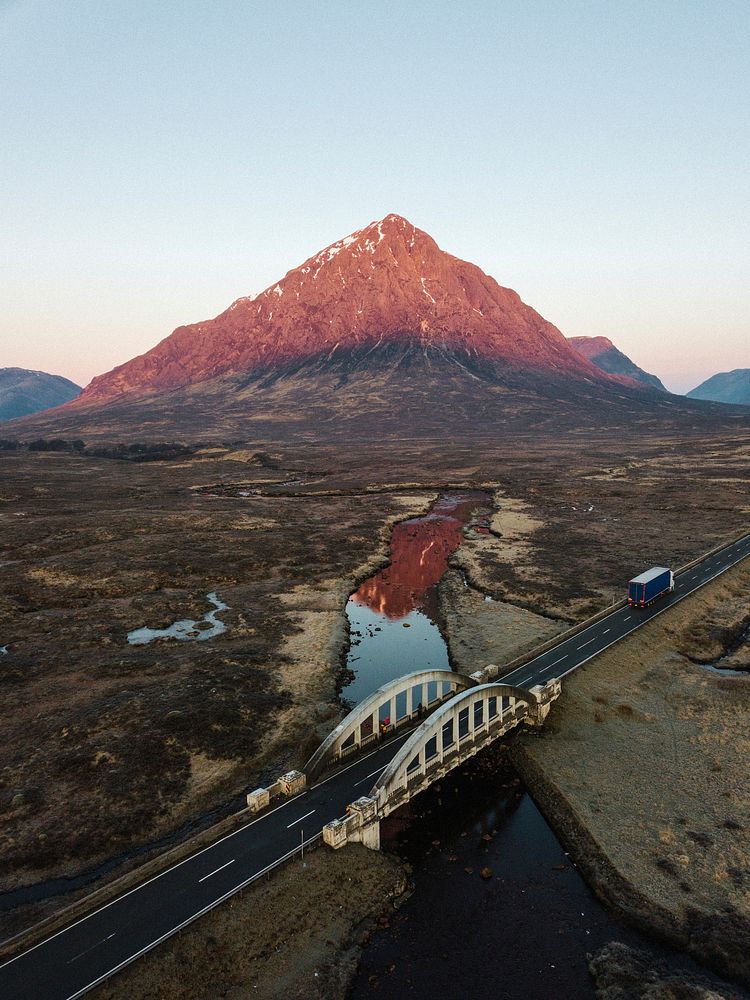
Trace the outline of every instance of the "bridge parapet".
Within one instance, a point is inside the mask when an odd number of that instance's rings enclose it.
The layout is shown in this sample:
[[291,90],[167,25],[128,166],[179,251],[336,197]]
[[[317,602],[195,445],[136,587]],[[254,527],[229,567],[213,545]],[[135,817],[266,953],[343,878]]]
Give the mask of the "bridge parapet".
[[372,849],[379,849],[380,845],[379,830],[379,820],[376,800],[368,796],[363,796],[351,803],[347,809],[347,814],[326,824],[323,828],[323,841],[335,850],[349,842],[360,842]]
[[551,704],[561,693],[561,681],[555,679],[529,690],[501,683],[490,683],[468,688],[443,704],[411,734],[379,777],[368,796],[358,799],[349,806],[345,817],[324,827],[324,841],[336,849],[352,839],[375,849],[379,848],[379,822],[424,789],[475,754],[485,746],[523,722],[540,726],[549,712]]
[[476,681],[472,677],[449,670],[422,670],[405,675],[387,683],[365,699],[350,712],[327,737],[305,765],[304,770],[309,782],[326,767],[334,764],[357,751],[388,736],[396,730],[431,712],[458,692],[475,685]]
[[292,797],[302,791],[306,785],[306,776],[299,771],[293,770],[286,773],[270,786],[257,788],[246,795],[247,805],[251,812],[258,812],[266,808],[275,797],[282,796]]
[[378,802],[378,813],[381,819],[494,740],[522,722],[540,726],[549,712],[551,703],[560,695],[561,683],[556,679],[544,685],[538,685],[530,690],[503,683],[482,684],[464,691],[444,704],[409,737],[377,780],[370,794]]

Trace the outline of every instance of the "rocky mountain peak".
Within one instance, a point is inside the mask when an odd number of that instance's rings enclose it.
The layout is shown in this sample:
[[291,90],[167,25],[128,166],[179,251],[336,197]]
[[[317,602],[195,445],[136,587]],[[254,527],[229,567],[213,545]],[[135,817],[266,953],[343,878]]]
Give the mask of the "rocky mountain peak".
[[430,236],[399,215],[390,214],[322,249],[258,295],[241,297],[215,319],[180,328],[146,354],[94,379],[81,396],[81,405],[126,395],[140,395],[242,373],[277,372],[315,360],[378,349],[385,345],[443,351],[458,359],[468,357],[523,370],[545,370],[598,380],[607,376],[571,348],[559,330],[476,266],[444,252]]

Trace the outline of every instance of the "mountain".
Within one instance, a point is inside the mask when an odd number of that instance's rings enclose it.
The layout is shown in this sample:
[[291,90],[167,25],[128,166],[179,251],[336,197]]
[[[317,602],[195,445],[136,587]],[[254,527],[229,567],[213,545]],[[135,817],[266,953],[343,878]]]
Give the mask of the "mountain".
[[724,403],[750,405],[750,369],[745,368],[715,374],[687,393],[687,397],[694,399],[709,400]]
[[596,377],[601,373],[571,350],[561,333],[521,300],[515,292],[502,287],[475,266],[443,252],[429,235],[394,214],[326,247],[259,295],[241,298],[213,320],[179,328],[150,351],[93,380],[80,397],[79,405],[188,386],[221,376],[276,371],[314,360],[338,361],[348,353],[359,357],[385,346],[418,346],[504,366]]
[[591,337],[581,336],[568,338],[568,341],[577,352],[592,362],[603,371],[615,375],[626,376],[653,388],[666,392],[668,391],[657,376],[646,372],[638,366],[615,346],[609,339],[603,336]]
[[652,393],[628,376],[607,374],[574,349],[556,327],[474,265],[442,251],[432,238],[400,216],[390,215],[326,247],[258,295],[240,298],[214,319],[178,328],[150,351],[94,379],[77,400],[55,411],[17,421],[12,430],[24,440],[31,436],[80,437],[88,441],[249,440],[259,441],[414,438],[540,431],[554,435],[568,429],[618,427],[634,423],[643,431],[710,406],[667,397],[657,405]]
[[0,368],[0,421],[9,420],[55,407],[73,400],[81,391],[81,387],[65,378],[43,372],[17,368]]

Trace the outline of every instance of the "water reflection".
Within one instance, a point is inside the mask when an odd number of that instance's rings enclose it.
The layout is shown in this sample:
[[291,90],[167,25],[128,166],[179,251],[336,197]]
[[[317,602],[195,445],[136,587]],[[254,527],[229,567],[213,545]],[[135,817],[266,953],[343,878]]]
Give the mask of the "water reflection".
[[390,619],[403,618],[416,608],[425,607],[429,604],[429,592],[440,579],[447,568],[449,557],[461,544],[463,527],[478,506],[488,504],[487,494],[478,492],[444,495],[437,500],[427,515],[402,522],[394,527],[391,542],[391,557],[389,565],[378,573],[364,581],[350,600]]
[[355,677],[343,690],[342,697],[351,704],[356,704],[388,680],[418,669],[450,669],[446,644],[439,628],[437,584],[447,568],[449,557],[461,544],[463,527],[478,509],[489,506],[489,496],[480,490],[442,495],[424,516],[403,521],[392,529],[390,565],[363,582],[347,603],[351,645],[346,664]]

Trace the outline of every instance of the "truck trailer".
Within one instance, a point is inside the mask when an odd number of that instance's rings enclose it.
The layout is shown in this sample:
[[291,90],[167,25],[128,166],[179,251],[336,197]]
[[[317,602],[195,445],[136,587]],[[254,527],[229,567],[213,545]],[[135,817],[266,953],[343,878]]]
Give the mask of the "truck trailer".
[[630,606],[646,607],[658,598],[674,590],[674,578],[673,573],[669,568],[661,567],[654,567],[629,581],[628,588],[628,602]]

